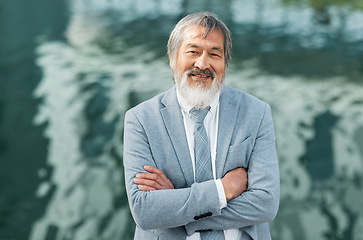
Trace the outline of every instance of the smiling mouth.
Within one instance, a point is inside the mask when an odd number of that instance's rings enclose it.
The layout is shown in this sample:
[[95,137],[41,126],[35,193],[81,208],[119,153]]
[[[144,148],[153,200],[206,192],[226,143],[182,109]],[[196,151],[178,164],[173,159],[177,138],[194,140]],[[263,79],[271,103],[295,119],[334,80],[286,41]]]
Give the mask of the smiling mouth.
[[198,80],[206,80],[210,78],[212,76],[208,75],[194,74],[190,74],[192,77]]
[[210,79],[214,80],[216,75],[215,74],[212,70],[208,69],[202,70],[198,68],[192,68],[194,69],[190,69],[186,72],[190,78],[191,77],[194,81],[209,81]]

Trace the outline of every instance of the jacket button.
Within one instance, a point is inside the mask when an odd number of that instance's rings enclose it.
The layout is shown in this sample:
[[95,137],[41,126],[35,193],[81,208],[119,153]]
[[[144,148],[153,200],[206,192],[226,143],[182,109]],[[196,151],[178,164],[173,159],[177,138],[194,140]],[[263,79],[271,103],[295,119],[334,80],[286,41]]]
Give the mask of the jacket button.
[[205,215],[208,216],[212,216],[212,212],[209,212]]
[[199,220],[201,218],[199,216],[195,216],[194,219],[195,220]]

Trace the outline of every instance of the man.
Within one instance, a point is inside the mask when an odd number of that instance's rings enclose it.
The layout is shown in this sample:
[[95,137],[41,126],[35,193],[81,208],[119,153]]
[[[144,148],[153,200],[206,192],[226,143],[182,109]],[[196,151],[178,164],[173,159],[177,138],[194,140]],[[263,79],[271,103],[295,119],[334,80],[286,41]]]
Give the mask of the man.
[[275,138],[270,108],[267,104],[241,91],[224,86],[224,77],[231,54],[231,37],[228,28],[213,13],[199,12],[185,17],[175,27],[171,34],[168,44],[169,59],[176,86],[128,111],[125,117],[124,152],[124,160],[126,187],[131,211],[137,226],[134,239],[200,240],[219,239],[233,240],[248,239],[271,239],[268,224],[276,215],[279,201],[279,172],[275,146]]

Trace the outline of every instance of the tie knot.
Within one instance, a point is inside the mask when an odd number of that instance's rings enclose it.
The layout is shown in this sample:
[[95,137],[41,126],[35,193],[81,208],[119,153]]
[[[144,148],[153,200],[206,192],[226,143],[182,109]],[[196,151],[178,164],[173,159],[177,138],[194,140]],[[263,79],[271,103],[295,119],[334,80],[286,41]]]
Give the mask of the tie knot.
[[193,120],[197,123],[202,123],[207,114],[210,109],[210,107],[206,107],[208,108],[200,109],[192,108],[190,111],[190,115]]

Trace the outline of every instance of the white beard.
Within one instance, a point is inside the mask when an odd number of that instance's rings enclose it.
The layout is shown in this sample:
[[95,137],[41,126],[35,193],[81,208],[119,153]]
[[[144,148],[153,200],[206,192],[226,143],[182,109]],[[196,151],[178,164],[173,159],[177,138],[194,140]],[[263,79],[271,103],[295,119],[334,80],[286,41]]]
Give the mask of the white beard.
[[181,79],[180,77],[181,75],[179,71],[174,71],[174,81],[175,79],[177,89],[180,94],[188,104],[195,108],[199,109],[203,109],[207,107],[212,103],[216,96],[218,92],[223,90],[224,84],[224,74],[219,80],[216,76],[213,80],[210,87],[206,88],[204,82],[198,82],[196,86],[192,87],[189,84],[187,79],[189,75],[188,70],[183,73]]

